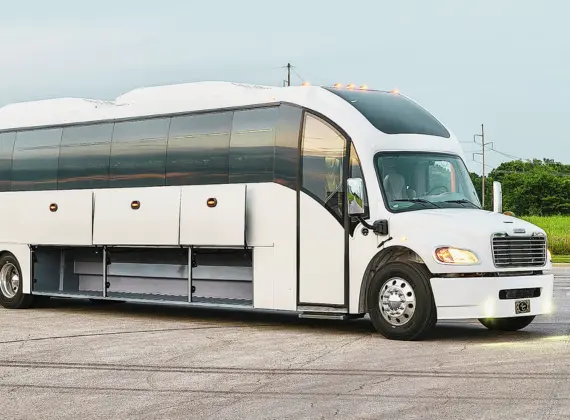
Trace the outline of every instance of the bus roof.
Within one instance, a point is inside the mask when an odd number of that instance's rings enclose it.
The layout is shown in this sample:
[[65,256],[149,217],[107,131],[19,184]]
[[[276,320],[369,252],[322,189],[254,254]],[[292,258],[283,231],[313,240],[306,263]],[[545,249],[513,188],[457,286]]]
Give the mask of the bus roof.
[[26,130],[30,129],[133,119],[276,104],[283,103],[294,104],[317,112],[333,121],[353,138],[358,150],[436,150],[464,155],[460,145],[450,131],[426,110],[409,98],[399,93],[375,90],[349,90],[316,86],[302,86],[280,87],[218,81],[205,81],[134,89],[112,100],[101,100],[74,98],[61,98],[11,104],[0,108],[0,132]]
[[206,81],[135,89],[121,95],[114,100],[100,100],[77,98],[60,98],[10,104],[0,108],[0,130],[8,130],[89,122],[121,119],[219,109],[275,103],[286,100],[296,102],[297,98],[300,102],[307,91],[322,88],[310,86],[292,87],[278,87],[228,82]]

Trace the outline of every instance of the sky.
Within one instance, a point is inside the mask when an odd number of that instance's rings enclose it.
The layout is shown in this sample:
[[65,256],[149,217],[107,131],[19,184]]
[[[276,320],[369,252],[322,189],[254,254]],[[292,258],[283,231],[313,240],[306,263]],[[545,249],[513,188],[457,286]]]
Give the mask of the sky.
[[486,151],[487,171],[512,158],[550,158],[570,164],[570,139],[566,132],[570,94],[570,3],[566,0],[397,0],[342,1],[336,0],[292,0],[273,2],[257,0],[219,1],[175,0],[98,0],[94,2],[59,0],[20,0],[3,4],[0,16],[0,106],[13,102],[60,97],[80,97],[110,99],[137,87],[207,80],[221,80],[276,85],[282,85],[286,73],[282,67],[289,62],[295,67],[292,82],[299,85],[304,79],[314,85],[331,85],[337,82],[363,84],[376,89],[397,89],[419,102],[450,128],[462,143],[471,170],[481,173],[481,164],[472,160],[472,152],[481,152],[473,137],[484,123],[485,141],[494,143]]

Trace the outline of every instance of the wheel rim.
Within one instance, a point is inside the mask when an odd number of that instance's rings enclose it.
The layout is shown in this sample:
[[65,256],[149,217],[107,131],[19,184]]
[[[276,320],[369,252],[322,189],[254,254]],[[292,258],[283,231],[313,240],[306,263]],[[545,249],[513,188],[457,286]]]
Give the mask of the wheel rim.
[[407,324],[412,318],[416,308],[416,297],[413,289],[407,281],[398,277],[388,279],[383,285],[379,295],[379,304],[382,317],[390,324],[394,326],[401,326]]
[[20,287],[20,277],[17,268],[11,263],[6,263],[0,271],[0,289],[2,293],[6,298],[11,299],[15,297]]

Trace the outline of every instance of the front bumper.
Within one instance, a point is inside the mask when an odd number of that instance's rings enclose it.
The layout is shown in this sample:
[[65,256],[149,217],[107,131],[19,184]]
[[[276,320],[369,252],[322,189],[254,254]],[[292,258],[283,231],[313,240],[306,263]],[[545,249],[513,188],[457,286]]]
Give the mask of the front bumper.
[[[547,314],[552,312],[553,288],[554,276],[550,274],[530,276],[483,277],[471,278],[466,277],[446,278],[431,278],[431,284],[437,308],[437,320],[450,319],[497,318]],[[540,297],[529,297],[500,299],[500,290],[525,289],[532,288],[540,288]],[[516,314],[515,302],[528,299],[530,303],[530,312]]]

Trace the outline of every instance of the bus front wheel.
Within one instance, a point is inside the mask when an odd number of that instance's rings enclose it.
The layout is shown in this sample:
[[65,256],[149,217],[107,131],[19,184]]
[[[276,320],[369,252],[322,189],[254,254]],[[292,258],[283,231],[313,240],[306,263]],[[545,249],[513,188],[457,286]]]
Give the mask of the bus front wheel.
[[4,253],[0,258],[0,305],[8,309],[25,309],[30,307],[33,302],[33,295],[23,294],[23,285],[24,281],[22,277],[21,270],[18,260],[11,253]]
[[437,311],[429,282],[431,273],[422,265],[411,262],[398,262],[389,262],[377,271],[369,286],[367,303],[369,315],[376,330],[388,339],[410,341],[424,339],[437,323]]

